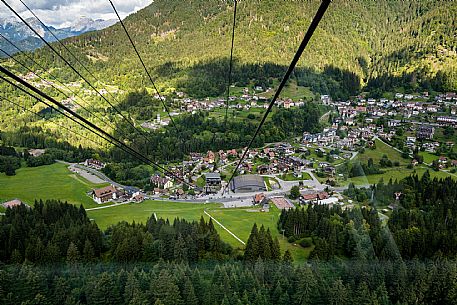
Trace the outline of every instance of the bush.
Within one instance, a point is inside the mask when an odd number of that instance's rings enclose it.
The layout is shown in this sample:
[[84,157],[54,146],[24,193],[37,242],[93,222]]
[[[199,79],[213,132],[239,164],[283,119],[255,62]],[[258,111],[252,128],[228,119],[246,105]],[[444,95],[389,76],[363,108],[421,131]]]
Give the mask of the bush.
[[301,240],[300,241],[299,243],[301,247],[306,248],[307,248],[312,246],[312,242],[310,238],[305,238]]
[[296,241],[296,237],[295,236],[291,236],[288,238],[288,242],[291,243],[295,242]]

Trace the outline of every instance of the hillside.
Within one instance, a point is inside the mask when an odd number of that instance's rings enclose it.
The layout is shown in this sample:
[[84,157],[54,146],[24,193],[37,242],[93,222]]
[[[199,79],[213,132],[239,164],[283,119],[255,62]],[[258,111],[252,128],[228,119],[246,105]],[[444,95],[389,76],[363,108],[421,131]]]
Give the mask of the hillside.
[[[456,54],[455,17],[457,6],[455,2],[422,1],[418,2],[354,1],[337,0],[333,2],[315,34],[299,65],[296,76],[301,84],[306,86],[313,85],[314,91],[342,96],[355,93],[359,88],[359,84],[385,88],[400,87],[411,90],[425,88],[445,91],[456,89]],[[125,22],[148,66],[160,80],[162,88],[177,88],[195,96],[218,95],[223,92],[227,59],[229,53],[232,7],[222,0],[201,1],[157,0],[151,5],[128,17]],[[234,81],[243,84],[254,79],[261,85],[269,85],[268,78],[281,76],[284,66],[288,65],[318,6],[319,1],[241,1],[239,5],[235,55],[237,62]],[[93,65],[101,77],[126,89],[139,88],[149,84],[144,80],[140,65],[119,24],[106,29],[67,39],[66,43],[83,57],[87,63]],[[42,61],[47,61],[54,67],[61,64],[50,56],[48,50],[42,49],[34,55]],[[273,67],[264,66],[268,64],[278,65]],[[202,85],[208,89],[201,90]]]
[[[426,1],[356,1],[334,0],[321,23],[293,74],[293,85],[307,90],[307,100],[318,94],[331,94],[333,98],[346,98],[363,90],[374,96],[382,95],[387,91],[456,91],[457,87],[456,27],[453,18],[457,10],[456,2]],[[175,90],[185,92],[188,96],[198,98],[223,96],[226,88],[233,7],[228,2],[217,0],[156,0],[153,4],[126,18],[125,23],[161,91],[167,95]],[[282,76],[319,5],[319,1],[258,1],[239,1],[235,48],[235,64],[233,82],[239,88],[256,85],[274,88]],[[95,73],[103,84],[94,82],[74,60],[63,50],[64,55],[100,89],[106,85],[112,85],[109,89],[118,98],[107,97],[138,124],[154,118],[162,110],[158,101],[142,94],[154,92],[120,25],[116,24],[105,29],[66,39],[64,43]],[[51,122],[69,123],[45,109],[30,98],[25,98],[1,82],[0,89],[8,98],[18,98],[24,106],[44,113],[53,120],[44,122],[7,103],[1,105],[0,126],[6,139],[13,145],[23,146],[26,142],[48,143],[56,139],[66,139],[74,146],[92,146],[90,142],[82,140]],[[69,84],[83,97],[89,109],[116,123],[116,129],[125,129],[119,135],[124,138],[126,127],[116,121],[116,114],[100,98],[88,91],[88,87],[57,57],[45,47],[29,54],[43,66],[49,68],[44,74],[46,78],[52,73],[60,80]],[[236,143],[241,146],[250,136],[249,131],[256,121],[232,122],[233,126],[248,126],[232,137],[225,135],[223,124],[212,130],[212,137],[205,128],[216,125],[205,116],[199,116],[195,131],[187,135],[192,141],[187,149],[209,149],[216,147],[215,142],[220,142],[220,148]],[[153,137],[162,154],[168,154],[168,147],[173,144],[175,135],[165,142],[163,135],[158,134]],[[265,134],[269,140],[283,138],[284,133],[273,128]],[[24,74],[28,73],[11,59],[3,64]],[[80,109],[80,113],[96,124],[101,124],[100,119]],[[31,66],[33,70],[41,70],[22,54],[16,57]],[[42,89],[62,100],[65,96],[46,86]],[[186,128],[193,118],[181,123]],[[108,132],[115,133],[112,127],[105,127]],[[224,137],[214,137],[219,133],[224,133]],[[9,124],[14,117],[16,124]],[[57,43],[54,48],[62,49]]]

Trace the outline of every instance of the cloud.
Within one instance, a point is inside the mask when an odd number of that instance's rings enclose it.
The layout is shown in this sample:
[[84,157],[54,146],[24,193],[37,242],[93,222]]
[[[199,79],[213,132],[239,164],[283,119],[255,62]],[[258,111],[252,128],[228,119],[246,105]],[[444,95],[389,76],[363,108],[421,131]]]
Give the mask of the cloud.
[[[23,0],[45,24],[51,25],[57,27],[64,27],[75,23],[81,17],[88,17],[94,19],[115,19],[116,17],[108,0]],[[150,4],[154,0],[112,0],[121,17],[124,18],[128,15]],[[24,17],[31,17],[31,15],[19,0],[7,0],[8,3],[19,13]],[[0,7],[0,17],[9,17],[14,15],[1,2]]]

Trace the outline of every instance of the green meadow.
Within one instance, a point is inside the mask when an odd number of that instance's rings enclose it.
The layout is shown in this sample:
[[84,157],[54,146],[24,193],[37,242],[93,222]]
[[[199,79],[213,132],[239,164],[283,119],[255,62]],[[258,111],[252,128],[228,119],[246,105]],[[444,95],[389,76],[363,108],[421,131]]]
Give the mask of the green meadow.
[[56,163],[51,165],[35,167],[23,167],[17,170],[15,176],[7,176],[1,172],[0,177],[0,202],[17,198],[27,203],[32,205],[35,200],[44,199],[59,199],[73,204],[82,205],[87,208],[97,206],[97,204],[87,194],[91,189],[98,188],[109,184],[93,184],[82,177],[68,170],[67,165],[60,163]]
[[[239,238],[246,243],[254,222],[259,226],[263,225],[271,230],[273,236],[279,239],[282,251],[289,249],[296,261],[303,261],[308,257],[312,248],[305,249],[297,245],[291,244],[286,241],[278,231],[276,227],[280,212],[275,206],[272,206],[268,212],[261,212],[259,208],[247,208],[227,209],[223,208],[221,204],[213,203],[202,204],[198,203],[156,201],[148,200],[141,203],[133,203],[107,208],[87,211],[89,217],[95,221],[102,230],[106,229],[111,225],[122,221],[144,223],[155,213],[158,218],[168,219],[172,221],[176,218],[183,218],[190,221],[194,220],[198,220],[203,216],[207,221],[209,218],[204,212],[208,213]],[[222,239],[230,244],[235,248],[244,249],[244,245],[215,222],[213,223],[220,234]]]
[[393,162],[397,161],[401,164],[406,165],[409,163],[410,159],[405,159],[401,157],[401,153],[397,151],[380,140],[376,140],[376,148],[374,149],[367,148],[364,153],[361,154],[359,153],[356,158],[362,162],[367,163],[369,158],[373,159],[375,164],[379,164],[379,162],[384,155],[388,155],[386,156]]
[[344,185],[348,184],[351,182],[356,185],[360,185],[373,184],[378,183],[382,179],[386,184],[391,178],[394,182],[396,180],[400,180],[409,176],[412,174],[417,174],[420,178],[428,169],[432,178],[442,178],[451,177],[457,180],[457,176],[443,171],[435,171],[432,169],[424,167],[419,167],[412,169],[401,167],[396,167],[389,169],[385,170],[385,173],[372,175],[349,178],[347,181],[340,181],[339,184]]

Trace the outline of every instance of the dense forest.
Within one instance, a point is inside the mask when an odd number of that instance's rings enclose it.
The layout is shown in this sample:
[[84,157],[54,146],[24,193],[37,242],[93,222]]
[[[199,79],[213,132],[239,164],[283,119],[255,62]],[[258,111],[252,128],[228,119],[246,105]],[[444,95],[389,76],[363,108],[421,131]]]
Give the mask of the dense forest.
[[[303,239],[311,239],[315,247],[310,256],[321,259],[332,259],[336,257],[346,257],[366,260],[379,259],[383,260],[394,259],[430,259],[440,257],[448,257],[455,258],[457,251],[457,192],[457,183],[452,178],[440,179],[432,179],[427,171],[420,180],[416,174],[398,182],[380,183],[368,189],[357,189],[351,184],[344,194],[360,202],[370,202],[370,204],[359,208],[343,210],[340,206],[331,207],[318,205],[312,205],[305,209],[301,208],[282,212],[278,225],[279,229],[284,229],[285,235],[292,241]],[[385,224],[380,220],[376,206],[385,206],[389,204],[395,207]],[[396,199],[395,193],[401,194],[399,200]]]
[[172,263],[107,265],[103,264],[75,264],[52,268],[27,264],[4,266],[0,267],[0,302],[5,305],[26,304],[41,304],[72,305],[77,304],[100,305],[104,304],[121,305],[143,305],[147,304],[164,305],[198,305],[267,305],[271,304],[284,305],[323,304],[341,305],[358,304],[377,304],[381,305],[406,304],[451,305],[456,304],[457,294],[457,265],[455,261],[444,260],[426,261],[373,261],[368,263],[358,260],[324,262],[314,261],[295,267],[288,262],[271,264],[261,259],[251,264],[236,262],[191,265]]
[[[7,209],[0,221],[0,304],[244,304],[454,304],[457,297],[457,267],[454,256],[457,251],[455,214],[457,183],[451,179],[431,179],[428,172],[420,178],[413,176],[400,181],[381,183],[368,189],[360,189],[350,186],[346,195],[365,204],[362,208],[345,209],[316,205],[281,212],[278,224],[290,241],[305,247],[313,247],[306,264],[295,265],[288,250],[281,256],[278,240],[272,237],[270,230],[254,225],[243,253],[235,250],[221,240],[211,220],[207,222],[202,218],[199,222],[176,219],[172,222],[152,216],[143,224],[121,222],[102,232],[87,216],[83,208],[53,200],[36,202],[32,209],[23,205]],[[397,205],[387,221],[380,220],[376,206]],[[401,192],[399,201],[393,194]]]

